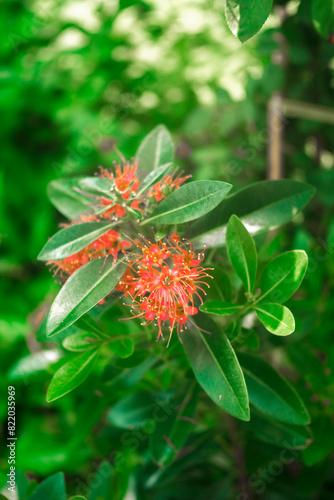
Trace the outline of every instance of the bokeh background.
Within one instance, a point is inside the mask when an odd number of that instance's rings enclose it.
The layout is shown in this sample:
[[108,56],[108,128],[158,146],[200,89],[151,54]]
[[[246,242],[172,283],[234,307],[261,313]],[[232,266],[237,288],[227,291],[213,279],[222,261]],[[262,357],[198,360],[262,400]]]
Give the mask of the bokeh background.
[[[44,355],[36,338],[36,331],[58,288],[48,271],[36,258],[47,238],[54,234],[63,218],[47,200],[47,182],[65,176],[94,173],[98,165],[110,167],[116,156],[113,150],[115,143],[126,157],[133,156],[142,138],[158,124],[165,123],[176,141],[176,163],[197,179],[225,179],[237,188],[274,176],[272,169],[278,163],[281,176],[308,182],[317,187],[317,194],[308,209],[272,240],[270,252],[295,247],[307,249],[314,272],[310,273],[304,287],[312,292],[312,298],[301,306],[297,322],[304,336],[304,355],[294,353],[296,366],[307,373],[300,383],[305,400],[313,404],[319,433],[324,433],[317,460],[304,470],[297,464],[292,474],[301,474],[300,489],[304,499],[322,490],[323,498],[334,498],[328,485],[332,463],[323,461],[333,446],[334,380],[331,375],[334,359],[332,324],[334,267],[333,262],[334,226],[332,208],[334,200],[333,116],[334,46],[320,36],[312,25],[310,0],[275,1],[271,16],[259,34],[243,45],[230,33],[223,15],[223,0],[80,0],[8,0],[1,5],[0,129],[1,133],[1,272],[0,367],[2,377],[0,417],[5,424],[7,382],[14,380],[20,392],[17,422],[20,438],[17,451],[17,466],[38,480],[61,469],[66,472],[73,493],[78,480],[97,468],[91,462],[103,458],[103,445],[82,446],[93,438],[94,418],[84,419],[88,409],[95,404],[90,398],[78,407],[75,397],[59,403],[58,412],[45,404],[45,390],[50,379],[48,368],[53,354]],[[270,103],[285,98],[282,134],[277,132],[280,154],[274,158],[269,144],[271,111]],[[315,372],[312,389],[305,382],[307,375]],[[4,483],[5,471],[0,479]]]

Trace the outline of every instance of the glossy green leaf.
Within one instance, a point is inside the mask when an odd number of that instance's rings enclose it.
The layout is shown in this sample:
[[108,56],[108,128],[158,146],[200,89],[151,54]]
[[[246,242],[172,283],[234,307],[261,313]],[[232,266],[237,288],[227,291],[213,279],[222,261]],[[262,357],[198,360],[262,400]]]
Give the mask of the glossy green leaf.
[[329,41],[330,36],[334,34],[334,0],[312,0],[312,17],[313,23],[316,29],[325,39]]
[[302,452],[302,458],[306,465],[310,467],[321,461],[333,450],[334,444],[334,428],[332,418],[324,414],[319,414],[317,418],[312,421],[311,429],[313,433],[314,437],[313,441],[307,449]]
[[239,321],[235,320],[231,322],[225,330],[225,333],[227,337],[231,343],[237,340],[241,330]]
[[238,357],[245,376],[248,391],[250,403],[262,413],[282,422],[298,425],[304,425],[310,423],[310,418],[306,408],[303,402],[297,393],[287,380],[282,377],[275,369],[260,358],[239,352]]
[[257,302],[267,301],[266,302],[282,303],[289,299],[298,289],[303,279],[307,269],[308,261],[307,254],[302,250],[293,250],[284,253],[273,259],[265,268],[261,276],[260,281],[261,295]]
[[263,0],[259,1],[243,0],[226,0],[225,13],[227,23],[231,31],[241,42],[245,42],[257,33],[263,25],[270,14],[273,0]]
[[85,497],[81,496],[72,496],[74,497],[70,497],[69,500],[87,500]]
[[[187,330],[182,337],[184,348],[196,377],[200,384],[214,402],[223,409],[232,415],[243,420],[249,420],[249,411],[248,396],[244,377],[237,358],[233,349],[227,337],[209,317],[200,314],[196,316],[196,325],[190,324]],[[203,330],[210,333],[205,333]]]
[[268,331],[276,335],[283,336],[289,335],[294,332],[295,328],[295,322],[294,317],[290,310],[286,307],[280,304],[269,303],[265,303],[260,305],[255,308],[259,319]]
[[74,177],[76,178],[64,179],[59,179],[52,181],[48,184],[47,191],[48,196],[53,205],[65,216],[71,219],[75,219],[80,215],[84,214],[90,211],[91,207],[91,202],[85,197],[74,190],[73,188],[78,187],[80,181],[83,177]]
[[104,263],[104,259],[96,259],[89,262],[77,270],[66,282],[61,289],[51,307],[47,321],[47,328],[48,336],[55,335],[72,324],[101,300],[112,291],[124,273],[126,266],[121,262],[115,265],[111,256]]
[[248,349],[255,350],[259,348],[259,343],[260,345],[258,334],[252,329],[241,327],[239,336],[236,338],[235,342],[235,346],[240,347],[245,347]]
[[133,340],[129,337],[130,338],[125,338],[118,340],[112,342],[112,348],[120,358],[127,358],[131,356],[133,354],[134,350],[134,344]]
[[137,151],[136,156],[140,163],[140,169],[148,173],[151,171],[156,169],[161,166],[173,161],[174,157],[174,147],[171,135],[164,125],[158,125],[144,138]]
[[29,499],[30,500],[66,500],[66,493],[64,475],[59,472],[49,477],[42,482],[38,486],[34,492]]
[[213,301],[207,301],[200,305],[199,309],[203,312],[210,314],[222,316],[227,316],[233,314],[239,310],[241,306],[236,305],[232,303],[223,301],[215,300],[211,300]]
[[98,354],[98,349],[85,351],[64,364],[59,369],[54,375],[49,385],[46,398],[48,402],[54,401],[55,400],[70,392],[83,382],[87,377],[95,364]]
[[177,456],[184,446],[191,432],[196,424],[194,417],[196,409],[198,391],[191,389],[185,396],[183,400],[166,407],[164,415],[160,412],[155,431],[150,436],[149,447],[154,461],[160,466],[166,466],[172,462]]
[[195,181],[180,187],[161,202],[152,214],[150,218],[146,219],[142,224],[177,224],[190,221],[200,217],[210,211],[218,205],[230,190],[232,186],[227,183],[216,181]]
[[105,222],[90,222],[70,226],[63,229],[58,232],[52,237],[48,241],[39,254],[38,259],[42,261],[56,260],[65,258],[74,254],[81,250],[96,240],[104,234],[110,229],[115,226],[115,223]]
[[313,196],[315,189],[310,185],[291,180],[280,180],[278,181],[262,181],[240,190],[230,195],[224,200],[210,213],[191,225],[187,234],[196,247],[201,248],[205,245],[210,246],[223,246],[225,242],[227,224],[232,214],[237,215],[250,234],[254,235],[278,228],[293,218]]
[[146,176],[137,193],[137,197],[139,196],[152,186],[161,180],[167,173],[170,169],[172,165],[172,163],[170,162],[166,164],[159,167],[152,171]]
[[27,377],[33,376],[47,369],[61,358],[62,352],[58,349],[50,349],[46,350],[38,351],[28,355],[21,358],[11,366],[11,368],[8,373],[9,380],[24,380],[29,378]]
[[89,349],[93,349],[102,342],[102,339],[95,334],[90,332],[79,332],[75,334],[67,337],[63,341],[63,347],[68,350],[73,352],[82,351]]
[[229,258],[234,269],[241,280],[247,292],[252,292],[254,287],[257,269],[257,254],[255,244],[253,239],[237,216],[232,215],[227,226],[226,240],[226,244]]

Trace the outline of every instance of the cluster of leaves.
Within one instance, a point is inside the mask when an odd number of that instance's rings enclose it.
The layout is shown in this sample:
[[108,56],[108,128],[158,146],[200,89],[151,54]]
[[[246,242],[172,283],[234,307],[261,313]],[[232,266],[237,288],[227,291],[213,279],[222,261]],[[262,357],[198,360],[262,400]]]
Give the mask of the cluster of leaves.
[[[123,498],[126,491],[140,499],[157,498],[235,498],[240,462],[233,460],[235,450],[243,450],[246,469],[255,492],[265,497],[306,499],[327,498],[331,496],[334,434],[333,419],[334,354],[332,346],[333,274],[333,161],[330,153],[333,130],[327,123],[290,118],[285,121],[285,176],[315,185],[318,191],[310,208],[264,242],[265,227],[275,228],[289,220],[312,195],[308,188],[298,190],[295,182],[251,184],[266,177],[266,102],[277,89],[292,99],[331,107],[333,100],[331,83],[333,47],[328,43],[332,14],[329,9],[323,21],[323,40],[315,31],[312,19],[321,14],[313,0],[297,2],[275,1],[277,11],[258,36],[241,46],[221,23],[222,2],[197,2],[189,7],[186,2],[171,1],[164,5],[164,15],[159,15],[160,2],[121,2],[116,13],[105,3],[80,18],[66,10],[66,2],[48,3],[47,10],[36,0],[22,3],[12,0],[3,5],[1,96],[4,170],[1,268],[4,288],[0,326],[2,391],[1,420],[6,425],[6,380],[17,385],[19,429],[17,466],[41,483],[44,477],[64,469],[68,493],[92,497]],[[33,339],[40,320],[57,289],[43,265],[36,265],[36,255],[59,221],[44,194],[48,181],[66,174],[87,176],[100,164],[110,165],[115,158],[109,146],[116,136],[128,158],[147,132],[163,121],[177,140],[177,160],[198,180],[209,178],[230,182],[237,188],[248,186],[240,196],[226,198],[227,216],[219,215],[223,240],[229,217],[235,212],[246,228],[264,227],[254,238],[259,256],[259,271],[280,252],[303,248],[309,256],[309,268],[296,298],[286,304],[295,316],[296,334],[284,338],[264,332],[260,322],[249,328],[243,324],[234,345],[250,392],[250,384],[242,354],[259,343],[252,330],[262,338],[257,353],[294,384],[311,416],[312,444],[303,449],[311,434],[306,426],[285,424],[259,414],[252,403],[251,422],[236,422],[239,446],[225,414],[201,392],[195,419],[200,424],[186,442],[189,455],[182,454],[168,466],[158,470],[149,456],[156,404],[161,408],[163,394],[194,377],[180,346],[165,348],[150,341],[128,358],[113,360],[107,371],[100,356],[84,384],[51,405],[45,403],[45,392],[53,373],[64,363],[63,337],[85,332],[86,325],[78,323],[48,340],[44,325],[38,332],[38,344]],[[109,303],[99,308],[99,326],[118,335],[139,334],[137,325],[116,321],[122,310],[110,307]],[[244,291],[233,273],[231,282],[243,291],[231,298],[226,290],[219,300],[240,306],[245,302]],[[200,247],[212,230],[210,218],[188,237],[198,238]],[[109,421],[109,409],[138,390],[139,396],[131,400]],[[215,264],[229,274],[231,270],[224,248],[219,248]],[[105,458],[114,464],[111,479],[104,464],[94,473]],[[137,407],[139,417],[134,423],[125,419]],[[3,494],[7,496],[5,474],[0,473]],[[156,360],[164,360],[156,370],[149,353]],[[142,404],[146,393],[151,399],[151,406]],[[36,485],[27,493],[21,488],[19,497],[29,496]],[[278,54],[285,64],[276,65]],[[249,347],[237,348],[240,341]],[[71,37],[71,45],[61,41]],[[143,59],[144,47],[150,55]],[[46,296],[46,303],[35,306]],[[288,211],[295,202],[297,210]],[[331,2],[323,2],[331,10]]]

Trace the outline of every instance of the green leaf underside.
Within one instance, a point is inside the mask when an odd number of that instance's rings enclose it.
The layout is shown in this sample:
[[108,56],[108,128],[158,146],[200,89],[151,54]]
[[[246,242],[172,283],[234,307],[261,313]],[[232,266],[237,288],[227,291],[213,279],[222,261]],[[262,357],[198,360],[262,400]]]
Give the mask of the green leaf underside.
[[253,290],[255,282],[257,269],[257,254],[254,241],[253,239],[237,216],[233,215],[230,219],[227,227],[226,244],[228,253],[232,266],[241,280],[247,292],[251,292]]
[[327,40],[329,40],[330,36],[334,34],[334,0],[312,0],[312,17],[313,23],[317,31]]
[[103,258],[99,259],[95,259],[78,269],[66,282],[61,289],[51,307],[47,321],[47,328],[48,336],[55,335],[72,324],[79,318],[88,311],[113,290],[126,269],[126,265],[121,262],[114,266],[112,255],[105,260]]
[[48,184],[47,191],[48,196],[53,205],[65,216],[71,219],[75,219],[80,215],[87,213],[91,210],[91,202],[72,188],[79,186],[79,181],[84,177],[74,177],[76,178],[64,179],[60,179],[52,181]]
[[50,238],[39,254],[38,259],[42,261],[57,260],[70,256],[78,252],[96,240],[104,234],[110,229],[115,226],[115,223],[101,222],[91,222],[87,223],[77,224],[63,229]]
[[223,182],[215,181],[195,181],[180,187],[161,202],[154,211],[150,218],[145,220],[142,224],[154,223],[155,224],[175,224],[187,222],[193,220],[202,216],[217,206],[231,189],[231,185]]
[[170,133],[164,125],[159,125],[154,129],[144,138],[137,151],[136,156],[139,159],[141,171],[148,173],[151,171],[156,169],[160,166],[173,161],[174,157],[174,145]]
[[172,165],[171,161],[165,165],[161,166],[149,173],[143,181],[142,185],[141,185],[139,190],[137,193],[137,197],[139,196],[152,186],[161,180],[167,173],[170,169]]
[[294,332],[295,328],[295,324],[294,317],[290,310],[286,307],[282,305],[278,304],[270,303],[265,303],[255,308],[259,319],[268,331],[276,335],[283,336],[289,335]]
[[[198,381],[202,387],[216,404],[232,415],[243,420],[248,421],[250,417],[249,410],[248,396],[244,377],[237,358],[233,349],[229,341],[225,335],[209,317],[199,314],[196,318],[196,325],[190,324],[187,331],[182,336],[185,351]],[[198,328],[198,326],[211,333],[205,333]]]
[[257,33],[263,25],[271,12],[272,0],[263,0],[259,1],[249,0],[226,0],[225,14],[227,23],[231,31],[241,42],[245,42]]
[[201,249],[204,245],[217,247],[225,245],[226,230],[227,224],[232,214],[237,215],[250,234],[254,235],[278,228],[293,218],[313,196],[315,189],[310,185],[290,180],[280,180],[276,181],[262,181],[240,190],[228,196],[210,213],[191,225],[187,235],[196,246]]
[[236,305],[232,303],[223,301],[215,300],[211,300],[213,301],[208,301],[201,305],[199,308],[201,311],[206,313],[211,314],[223,316],[227,316],[233,314],[239,310],[241,306]]
[[55,400],[70,392],[83,382],[88,376],[94,365],[98,355],[98,349],[86,351],[64,364],[54,375],[50,383],[47,393],[47,401],[50,402]]
[[299,287],[307,269],[308,260],[307,255],[304,250],[293,250],[284,253],[273,259],[265,268],[261,276],[260,281],[261,296],[259,302],[262,302],[265,298],[267,302],[282,303],[289,299],[296,291]]
[[36,489],[29,499],[30,500],[66,500],[66,495],[64,475],[61,473],[56,473],[43,481]]
[[82,190],[88,193],[99,196],[105,196],[112,197],[113,193],[110,189],[112,185],[111,179],[107,178],[102,178],[98,176],[93,177],[86,177],[79,180],[79,185]]
[[276,420],[287,423],[298,425],[304,425],[310,423],[310,418],[303,402],[297,393],[287,380],[277,373],[275,369],[260,358],[239,352],[238,355],[245,377],[249,396],[250,403],[262,413]]

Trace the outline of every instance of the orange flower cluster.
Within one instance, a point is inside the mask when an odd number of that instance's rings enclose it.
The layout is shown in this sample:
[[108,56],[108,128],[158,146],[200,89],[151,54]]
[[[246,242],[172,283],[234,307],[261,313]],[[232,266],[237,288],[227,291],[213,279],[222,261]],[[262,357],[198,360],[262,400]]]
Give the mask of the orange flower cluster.
[[168,346],[175,326],[180,340],[180,335],[190,316],[197,314],[198,310],[195,305],[195,299],[203,303],[201,293],[205,295],[204,286],[210,287],[203,279],[212,277],[206,272],[210,269],[201,267],[200,263],[204,258],[204,251],[200,254],[195,254],[195,248],[186,238],[181,241],[177,233],[173,233],[170,241],[164,242],[160,240],[155,244],[142,237],[143,241],[135,240],[135,245],[139,248],[140,253],[127,253],[127,259],[129,263],[129,267],[117,286],[116,290],[131,298],[131,305],[133,317],[145,319],[144,326],[154,321],[159,328],[157,339],[163,338],[162,327],[168,320],[170,332]]
[[[135,160],[130,162],[123,160],[121,164],[114,164],[114,172],[100,167],[99,178],[110,179],[110,199],[106,197],[100,196],[96,196],[96,208],[95,213],[80,216],[78,220],[71,221],[70,225],[91,222],[98,222],[102,220],[116,220],[127,215],[127,207],[144,212],[143,207],[148,199],[154,196],[157,203],[165,196],[167,192],[178,189],[189,176],[180,177],[182,176],[167,175],[160,181],[153,185],[148,193],[137,196],[141,183],[137,172],[139,161]],[[120,250],[124,252],[131,244],[127,241],[122,239],[118,230],[110,230],[86,247],[78,252],[66,258],[54,261],[48,261],[47,264],[54,270],[54,274],[59,276],[63,282],[78,269],[89,261],[95,258],[106,257],[112,254],[116,262]],[[63,224],[62,227],[68,227],[69,224]]]
[[112,255],[116,261],[120,250],[124,251],[131,246],[131,243],[125,240],[121,240],[118,232],[114,230],[110,230],[86,247],[78,252],[70,256],[60,260],[48,261],[46,265],[51,265],[50,269],[54,270],[54,276],[59,275],[59,276],[63,282],[78,269],[89,261],[96,258],[106,257]]

